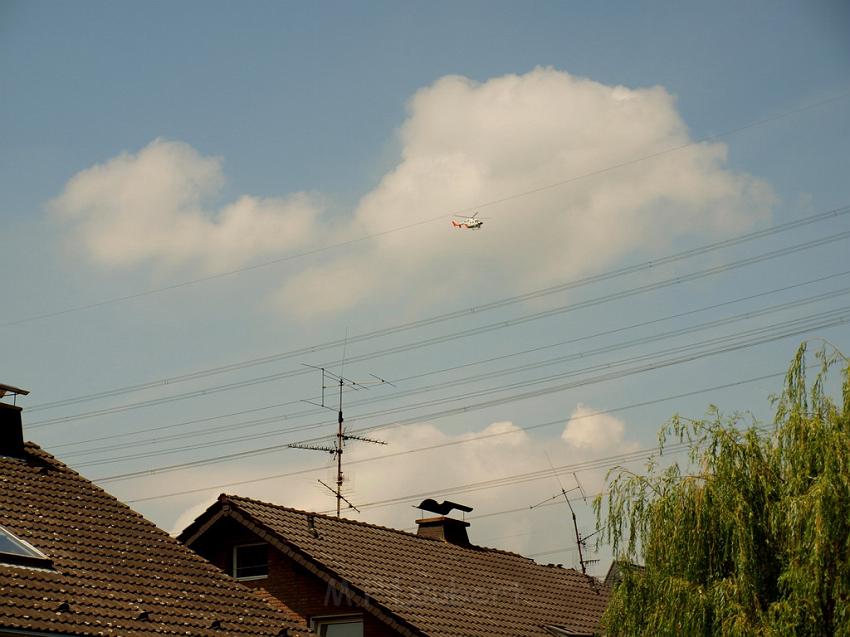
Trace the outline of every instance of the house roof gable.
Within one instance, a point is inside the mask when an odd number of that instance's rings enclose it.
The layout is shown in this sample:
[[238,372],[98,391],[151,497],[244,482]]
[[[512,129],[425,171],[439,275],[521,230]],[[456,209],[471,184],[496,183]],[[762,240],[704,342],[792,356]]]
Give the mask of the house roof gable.
[[201,535],[216,516],[227,515],[246,520],[322,569],[325,575],[366,594],[371,601],[417,631],[435,637],[458,635],[472,637],[501,635],[515,637],[551,635],[543,626],[558,626],[577,634],[591,634],[597,631],[600,617],[607,603],[609,589],[595,580],[572,569],[539,565],[532,560],[513,553],[473,546],[462,547],[384,527],[292,509],[236,496],[223,496],[180,535],[179,539],[190,543]]

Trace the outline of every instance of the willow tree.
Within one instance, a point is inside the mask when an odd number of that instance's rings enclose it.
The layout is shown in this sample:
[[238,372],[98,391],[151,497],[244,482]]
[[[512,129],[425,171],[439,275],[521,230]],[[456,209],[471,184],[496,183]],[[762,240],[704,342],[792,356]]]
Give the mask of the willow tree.
[[[608,495],[594,501],[601,540],[610,543],[624,567],[622,583],[616,587],[602,623],[607,635],[850,635],[850,368],[842,354],[817,353],[816,379],[806,384],[806,347],[801,346],[789,369],[783,391],[773,398],[776,411],[774,424],[762,428],[740,416],[724,417],[713,407],[702,421],[674,417],[658,434],[662,450],[677,446],[689,450],[688,463],[666,465],[651,460],[642,476],[619,468],[609,475]],[[827,386],[841,391],[841,404],[828,396]]]

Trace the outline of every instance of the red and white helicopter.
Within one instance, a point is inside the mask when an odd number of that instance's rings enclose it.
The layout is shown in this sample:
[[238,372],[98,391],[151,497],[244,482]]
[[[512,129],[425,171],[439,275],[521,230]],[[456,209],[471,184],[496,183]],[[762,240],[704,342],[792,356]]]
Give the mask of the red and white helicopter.
[[452,220],[453,227],[473,230],[480,229],[483,225],[484,221],[476,216],[480,213],[476,212],[470,217],[464,217],[460,215],[453,215],[464,219],[464,221],[459,222]]

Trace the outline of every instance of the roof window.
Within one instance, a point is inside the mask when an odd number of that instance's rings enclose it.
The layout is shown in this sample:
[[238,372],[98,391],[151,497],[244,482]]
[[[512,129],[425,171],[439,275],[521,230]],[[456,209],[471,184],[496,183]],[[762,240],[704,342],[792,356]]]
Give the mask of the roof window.
[[51,568],[52,564],[49,558],[32,546],[14,535],[6,529],[0,526],[0,564],[37,567],[46,568]]

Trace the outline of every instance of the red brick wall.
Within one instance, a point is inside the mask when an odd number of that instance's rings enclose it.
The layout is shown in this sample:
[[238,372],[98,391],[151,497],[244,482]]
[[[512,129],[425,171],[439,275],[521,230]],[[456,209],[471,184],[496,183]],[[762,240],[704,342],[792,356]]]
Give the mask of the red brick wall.
[[[269,546],[269,577],[253,580],[242,580],[243,584],[252,588],[262,589],[285,605],[286,611],[295,620],[308,622],[314,617],[320,616],[362,613],[364,622],[364,637],[391,637],[398,634],[372,615],[362,610],[345,595],[329,590],[325,583],[307,570],[274,548]],[[259,538],[229,518],[223,518],[190,547],[227,573],[232,575],[232,564],[233,546],[241,544],[260,542]]]

